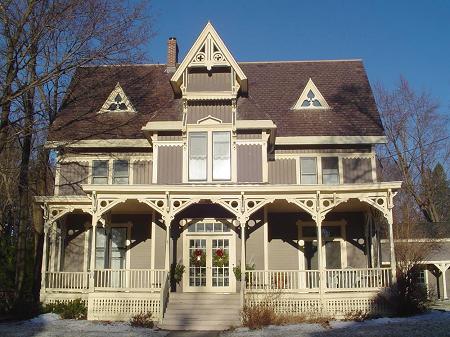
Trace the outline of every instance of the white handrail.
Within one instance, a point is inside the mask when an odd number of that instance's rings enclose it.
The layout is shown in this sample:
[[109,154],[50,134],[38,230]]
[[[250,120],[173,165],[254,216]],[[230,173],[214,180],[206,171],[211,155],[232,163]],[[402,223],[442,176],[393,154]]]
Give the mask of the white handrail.
[[84,272],[45,272],[45,285],[47,289],[67,291],[81,291],[87,289],[88,285],[88,273]]
[[330,269],[326,270],[326,280],[328,289],[357,289],[380,288],[389,287],[391,284],[391,279],[390,268],[348,268],[346,269]]
[[266,271],[262,270],[253,270],[251,271],[246,271],[246,289],[249,290],[282,290],[280,291],[293,290],[312,289],[316,290],[319,286],[319,272],[316,270],[270,270]]
[[162,285],[160,295],[160,303],[159,314],[160,322],[162,322],[164,315],[165,310],[167,305],[170,291],[170,279],[169,275],[171,275],[166,271],[165,270],[164,278],[164,282]]
[[103,290],[108,289],[121,289],[129,291],[138,290],[160,290],[163,284],[165,275],[165,270],[137,269],[99,269],[94,271],[94,288]]

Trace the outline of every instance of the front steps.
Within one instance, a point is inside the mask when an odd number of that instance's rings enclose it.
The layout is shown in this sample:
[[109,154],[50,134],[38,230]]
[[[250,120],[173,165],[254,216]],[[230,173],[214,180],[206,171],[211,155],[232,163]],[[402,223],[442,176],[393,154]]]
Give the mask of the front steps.
[[160,327],[167,330],[225,330],[231,327],[240,325],[240,299],[239,294],[188,293],[171,293],[163,321]]

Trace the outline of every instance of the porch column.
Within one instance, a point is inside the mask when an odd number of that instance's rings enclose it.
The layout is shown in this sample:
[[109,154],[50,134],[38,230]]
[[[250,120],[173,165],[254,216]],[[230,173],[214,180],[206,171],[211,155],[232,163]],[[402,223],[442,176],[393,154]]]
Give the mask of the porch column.
[[326,277],[324,268],[323,264],[322,243],[322,229],[321,231],[322,221],[321,216],[319,213],[316,218],[317,235],[318,259],[319,281],[319,293],[320,301],[322,305],[322,308],[324,308],[324,293],[326,285]]
[[163,220],[166,227],[166,231],[165,248],[165,269],[168,273],[170,270],[170,238],[171,220],[171,216],[169,215],[165,215],[164,217],[163,215]]
[[41,268],[41,292],[45,292],[46,285],[46,281],[47,261],[47,249],[48,231],[48,227],[46,223],[44,223],[43,236],[44,234],[43,243],[43,250]]
[[442,284],[443,295],[442,299],[445,300],[449,299],[448,298],[447,288],[446,279],[446,272],[447,270],[450,266],[450,264],[438,264],[436,265],[441,272],[442,274],[442,280],[443,286]]
[[56,257],[57,252],[56,247],[57,239],[56,235],[57,237],[56,229],[57,231],[57,223],[55,222],[53,222],[51,228],[52,228],[50,238],[51,236],[50,256],[50,271],[53,272],[55,271],[55,267],[57,256]]
[[241,274],[243,277],[246,269],[246,250],[245,243],[246,233],[245,229],[246,223],[246,217],[239,217],[238,221],[239,221],[241,228]]
[[396,282],[396,260],[394,246],[393,227],[393,223],[392,210],[389,211],[388,222],[388,231],[390,247],[390,259],[391,271],[392,283],[395,284]]
[[93,214],[92,216],[92,220],[91,229],[92,230],[91,237],[91,249],[90,253],[89,282],[89,288],[90,292],[94,292],[94,280],[95,274],[94,276],[95,264],[95,259],[96,237],[96,230],[99,217],[98,218],[97,214]]

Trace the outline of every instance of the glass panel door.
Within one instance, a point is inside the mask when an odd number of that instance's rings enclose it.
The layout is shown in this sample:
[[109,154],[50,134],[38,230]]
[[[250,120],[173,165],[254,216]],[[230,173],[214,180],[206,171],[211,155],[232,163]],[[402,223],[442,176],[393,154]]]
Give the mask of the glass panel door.
[[207,253],[206,244],[206,239],[189,239],[189,287],[206,287],[207,284],[206,279],[207,279],[206,275],[207,271],[206,264],[206,251]]
[[230,284],[230,265],[229,260],[230,254],[229,239],[212,239],[211,249],[212,263],[212,287],[228,287]]

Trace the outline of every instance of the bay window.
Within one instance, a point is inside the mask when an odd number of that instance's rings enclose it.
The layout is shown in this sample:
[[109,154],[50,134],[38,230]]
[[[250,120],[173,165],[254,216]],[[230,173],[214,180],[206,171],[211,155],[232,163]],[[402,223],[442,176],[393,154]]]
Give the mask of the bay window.
[[198,181],[203,181],[207,180],[207,172],[208,150],[208,136],[207,132],[191,132],[189,135],[189,180]]
[[231,180],[231,133],[228,131],[203,131],[201,132],[190,132],[188,140],[188,177],[189,181],[226,181]]
[[92,184],[108,184],[108,161],[106,160],[94,160],[93,162],[92,177]]
[[213,180],[231,180],[231,145],[230,132],[212,132],[213,144]]
[[339,184],[339,170],[338,157],[323,157],[321,158],[322,168],[322,183],[325,184]]
[[113,184],[128,184],[129,182],[129,168],[128,161],[126,160],[114,160],[113,165]]
[[300,158],[300,184],[317,184],[317,161],[315,157],[304,157]]

